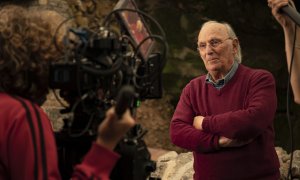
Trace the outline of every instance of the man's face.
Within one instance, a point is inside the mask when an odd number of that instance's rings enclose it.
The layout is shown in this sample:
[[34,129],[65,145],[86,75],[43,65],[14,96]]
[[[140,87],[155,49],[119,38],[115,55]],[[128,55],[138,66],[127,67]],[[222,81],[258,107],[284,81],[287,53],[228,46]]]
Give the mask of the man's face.
[[[211,23],[204,26],[201,30],[198,37],[198,50],[206,68],[210,74],[214,75],[215,73],[219,76],[224,76],[228,73],[232,65],[234,60],[234,56],[237,51],[237,43],[238,43],[237,39],[233,39],[229,37],[226,27],[222,24],[216,23]],[[218,77],[216,78],[222,78]]]

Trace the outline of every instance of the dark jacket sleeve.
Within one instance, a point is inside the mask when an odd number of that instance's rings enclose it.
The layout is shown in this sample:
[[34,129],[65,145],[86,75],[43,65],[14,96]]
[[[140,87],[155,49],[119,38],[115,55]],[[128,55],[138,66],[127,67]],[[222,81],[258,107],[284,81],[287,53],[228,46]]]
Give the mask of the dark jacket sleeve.
[[252,139],[263,133],[268,127],[272,126],[277,106],[276,89],[274,79],[270,72],[265,71],[261,70],[252,74],[247,89],[248,89],[248,93],[247,97],[245,101],[245,108],[239,110],[216,115],[208,116],[204,118],[202,126],[204,132],[218,134],[225,137],[233,139],[248,140]]
[[218,142],[219,136],[211,134],[211,133],[198,130],[193,127],[193,121],[195,114],[191,106],[190,99],[190,87],[188,84],[184,89],[182,93],[171,121],[170,128],[170,135],[172,143],[178,146],[186,149],[191,151],[202,152],[209,152],[214,151],[218,149]]

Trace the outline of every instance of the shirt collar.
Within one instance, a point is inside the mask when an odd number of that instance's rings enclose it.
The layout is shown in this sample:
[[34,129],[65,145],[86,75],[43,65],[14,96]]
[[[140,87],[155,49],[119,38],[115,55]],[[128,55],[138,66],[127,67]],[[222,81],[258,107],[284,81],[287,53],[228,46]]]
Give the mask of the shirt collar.
[[226,74],[224,78],[220,79],[215,82],[212,79],[211,75],[208,73],[207,72],[206,79],[206,83],[212,84],[215,88],[220,89],[226,85],[234,75],[237,69],[238,69],[238,64],[239,66],[238,62],[234,61],[233,65],[232,66],[230,71]]

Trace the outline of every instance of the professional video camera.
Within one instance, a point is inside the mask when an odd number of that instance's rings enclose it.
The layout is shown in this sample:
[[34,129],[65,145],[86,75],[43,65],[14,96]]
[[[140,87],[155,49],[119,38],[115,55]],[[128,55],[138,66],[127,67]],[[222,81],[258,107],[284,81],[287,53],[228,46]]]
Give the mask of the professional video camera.
[[[164,32],[157,22],[150,16],[139,10],[133,0],[119,0],[112,12],[106,16],[101,25],[92,22],[93,26],[79,26],[68,30],[64,39],[64,57],[61,61],[50,64],[50,87],[54,89],[59,89],[61,97],[68,103],[61,112],[64,117],[65,124],[62,130],[56,133],[56,137],[60,162],[60,171],[64,179],[69,179],[72,171],[73,166],[79,162],[83,156],[89,149],[96,135],[98,126],[104,118],[106,110],[112,106],[116,105],[117,113],[122,114],[126,108],[129,108],[134,116],[140,101],[147,99],[160,98],[162,94],[161,74],[164,66],[167,49]],[[121,154],[121,158],[112,174],[111,179],[122,179],[139,180],[146,179],[151,172],[155,170],[155,163],[151,161],[150,154],[142,138],[146,132],[140,125],[137,125],[127,133],[125,138],[121,141],[116,149]],[[161,35],[153,34],[147,24],[146,20],[150,21],[156,27]],[[94,6],[98,5],[94,0]]]

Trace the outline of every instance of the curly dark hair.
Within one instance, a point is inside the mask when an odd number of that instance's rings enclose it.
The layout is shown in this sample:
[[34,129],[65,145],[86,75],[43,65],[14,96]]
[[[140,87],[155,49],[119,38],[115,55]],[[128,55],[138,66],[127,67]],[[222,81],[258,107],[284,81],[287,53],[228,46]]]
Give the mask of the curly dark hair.
[[26,98],[35,102],[39,102],[39,100],[44,99],[48,91],[48,62],[56,60],[60,56],[53,43],[53,38],[51,30],[54,29],[49,21],[42,17],[42,12],[33,12],[19,6],[11,5],[1,7],[0,14],[0,87],[4,92]]

